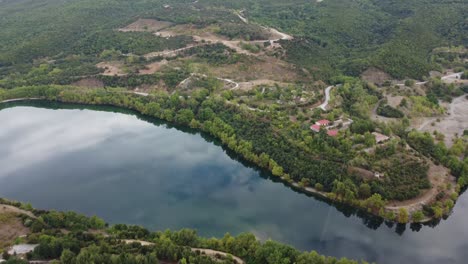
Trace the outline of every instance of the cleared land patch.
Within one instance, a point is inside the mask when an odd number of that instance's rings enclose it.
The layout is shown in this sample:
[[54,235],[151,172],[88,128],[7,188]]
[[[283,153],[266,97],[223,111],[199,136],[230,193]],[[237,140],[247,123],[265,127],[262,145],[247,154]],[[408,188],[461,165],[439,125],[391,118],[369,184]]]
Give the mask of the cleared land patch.
[[123,68],[123,64],[121,62],[115,61],[113,62],[102,62],[97,64],[96,67],[103,69],[104,69],[104,73],[100,73],[105,76],[125,76],[126,74],[122,68]]
[[[443,117],[435,118],[431,118],[426,120],[420,125],[419,129],[422,131],[427,131],[431,133],[437,131],[445,135],[445,139],[444,140],[446,145],[449,146],[453,145],[453,140],[458,134],[459,136],[463,135],[463,131],[468,128],[468,100],[465,95],[459,97],[454,99],[448,107],[448,115]],[[436,122],[438,118],[441,122]]]
[[124,32],[155,32],[173,25],[171,22],[161,21],[156,20],[152,19],[143,19],[141,18],[136,21],[130,24],[123,28],[120,28],[119,31]]

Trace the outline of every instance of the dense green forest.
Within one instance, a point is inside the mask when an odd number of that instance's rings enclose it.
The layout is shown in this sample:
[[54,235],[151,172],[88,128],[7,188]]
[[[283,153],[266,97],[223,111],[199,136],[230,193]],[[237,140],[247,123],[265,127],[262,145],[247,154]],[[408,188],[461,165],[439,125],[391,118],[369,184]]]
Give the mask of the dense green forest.
[[297,0],[285,2],[281,1],[251,0],[231,1],[207,0],[194,3],[188,0],[172,0],[169,9],[163,7],[167,2],[157,0],[147,1],[107,0],[103,1],[41,0],[3,0],[0,4],[0,76],[29,71],[32,62],[40,58],[63,59],[71,55],[82,56],[95,61],[100,53],[107,49],[114,49],[124,53],[142,54],[150,49],[156,51],[169,47],[176,48],[183,45],[187,39],[173,38],[148,38],[149,34],[143,33],[121,34],[114,30],[133,21],[138,17],[151,18],[179,23],[192,23],[198,26],[216,25],[220,28],[219,33],[231,38],[256,39],[262,38],[262,30],[251,25],[242,24],[232,10],[243,10],[248,19],[259,24],[277,28],[295,36],[293,41],[284,41],[287,60],[312,72],[317,79],[327,79],[340,74],[357,75],[370,66],[378,67],[397,78],[420,78],[433,69],[440,69],[440,65],[431,55],[434,48],[445,46],[468,46],[467,7],[463,0],[450,0],[434,1],[430,0],[354,1],[330,0],[318,2]]
[[[31,230],[28,236],[19,240],[23,242],[38,244],[33,252],[27,254],[27,260],[55,260],[53,263],[72,264],[104,263],[115,264],[155,264],[159,263],[202,264],[213,264],[217,263],[232,264],[239,263],[233,256],[237,257],[248,264],[357,264],[357,261],[322,256],[315,252],[301,252],[289,246],[273,241],[260,242],[253,234],[247,233],[240,234],[236,237],[227,234],[222,238],[204,238],[197,235],[196,231],[187,229],[175,231],[152,232],[142,227],[119,224],[109,227],[103,220],[96,217],[88,217],[72,212],[45,211],[33,209],[30,205],[6,200],[0,198],[0,205],[11,205],[33,213],[35,217],[25,214],[10,216],[17,218],[27,227]],[[7,264],[21,264],[29,262],[3,252],[2,257],[7,260]],[[226,257],[219,254],[211,256],[202,252],[203,249],[210,249],[225,253]],[[138,241],[146,241],[148,245],[143,245]]]

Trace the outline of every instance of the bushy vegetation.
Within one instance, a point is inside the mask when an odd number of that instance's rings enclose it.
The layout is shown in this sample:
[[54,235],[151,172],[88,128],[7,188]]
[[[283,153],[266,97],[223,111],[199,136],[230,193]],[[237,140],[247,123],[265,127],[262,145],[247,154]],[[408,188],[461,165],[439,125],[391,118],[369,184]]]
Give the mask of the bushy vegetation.
[[389,105],[388,105],[383,102],[381,102],[377,108],[377,114],[381,116],[392,118],[400,118],[404,117],[404,113],[401,111]]
[[[238,257],[248,264],[276,264],[280,263],[315,264],[358,264],[358,262],[343,258],[337,259],[320,255],[316,252],[302,252],[283,244],[269,240],[263,243],[257,240],[253,234],[245,233],[241,234],[236,237],[227,234],[222,238],[203,238],[197,235],[194,230],[185,229],[177,231],[152,232],[142,227],[119,224],[104,229],[103,220],[95,217],[90,218],[70,212],[52,212],[33,210],[39,212],[36,219],[25,215],[21,216],[24,222],[33,227],[32,232],[25,240],[30,243],[38,244],[34,251],[27,254],[27,260],[54,260],[54,263],[71,264],[90,263],[129,264],[133,263],[144,264],[171,263],[192,264],[211,264],[220,263],[229,264],[240,263],[232,257]],[[4,253],[3,256],[8,264],[29,262]],[[204,248],[226,253],[226,257],[219,253],[211,255],[202,252]],[[148,243],[143,246],[141,241]]]
[[[294,35],[295,41],[283,41],[288,60],[311,71],[316,79],[328,79],[339,74],[357,75],[370,66],[378,67],[397,78],[421,78],[431,69],[438,69],[437,60],[431,60],[431,53],[434,48],[444,45],[458,46],[467,44],[464,23],[463,3],[446,0],[440,1],[416,0],[404,1],[349,1],[331,0],[318,3],[314,1],[272,1],[258,0],[226,1],[212,0],[193,3],[182,0],[171,1],[170,8],[164,8],[165,1],[96,1],[83,0],[77,1],[39,0],[32,4],[26,1],[2,1],[0,11],[0,77],[5,67],[12,67],[16,70],[30,64],[38,58],[62,59],[72,55],[87,54],[91,57],[107,48],[129,53],[141,54],[170,47],[174,49],[187,43],[188,39],[183,37],[158,38],[148,33],[121,33],[114,30],[134,21],[136,17],[152,18],[179,23],[191,23],[199,27],[214,25],[219,28],[219,32],[231,38],[240,38],[248,40],[265,39],[266,33],[256,24],[270,26]],[[244,14],[253,24],[243,24],[233,11],[246,8]]]

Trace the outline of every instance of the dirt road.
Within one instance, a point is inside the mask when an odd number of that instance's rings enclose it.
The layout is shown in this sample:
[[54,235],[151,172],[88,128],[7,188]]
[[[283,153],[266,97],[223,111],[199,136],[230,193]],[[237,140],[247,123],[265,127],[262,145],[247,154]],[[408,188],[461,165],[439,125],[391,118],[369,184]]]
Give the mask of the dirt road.
[[[227,257],[229,254],[237,263],[241,264],[245,264],[245,262],[241,259],[240,258],[227,253],[210,249],[196,248],[191,248],[192,253],[193,252],[199,252],[208,256],[215,258],[218,256],[222,256]],[[121,240],[127,244],[136,243],[138,243],[144,246],[150,246],[155,245],[155,243],[139,240],[127,239]]]
[[15,99],[10,99],[1,101],[0,103],[5,103],[18,101],[33,100],[40,100],[43,98],[17,98]]

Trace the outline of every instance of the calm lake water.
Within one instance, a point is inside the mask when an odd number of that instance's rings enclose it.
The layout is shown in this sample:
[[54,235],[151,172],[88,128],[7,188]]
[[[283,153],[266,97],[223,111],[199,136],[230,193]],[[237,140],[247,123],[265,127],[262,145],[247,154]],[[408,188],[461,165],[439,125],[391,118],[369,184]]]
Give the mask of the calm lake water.
[[100,216],[110,223],[139,224],[154,230],[189,228],[194,228],[203,236],[221,236],[225,233],[251,232],[262,239],[274,239],[304,250],[316,250],[323,254],[386,263],[468,263],[468,199],[466,194],[461,197],[451,217],[435,226],[390,226],[375,219],[359,216],[343,208],[339,209],[324,202],[294,191],[280,183],[275,183],[264,173],[241,162],[205,135],[173,128],[164,123],[114,109],[106,108],[81,109],[77,106],[37,102],[24,102],[9,105],[0,111],[0,196],[32,203],[34,207],[45,209],[72,210],[87,214]]

